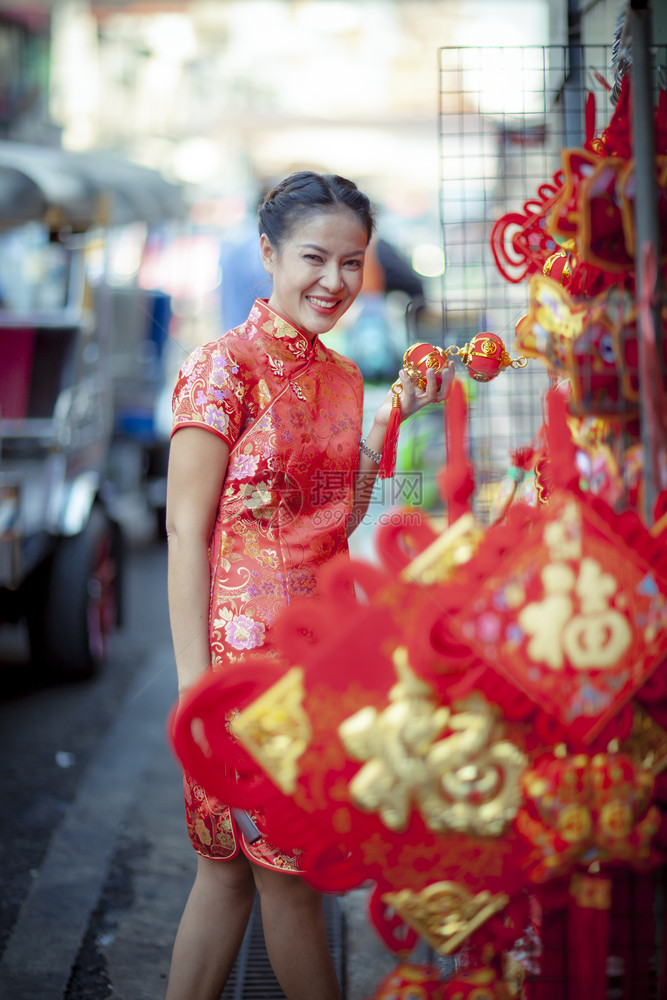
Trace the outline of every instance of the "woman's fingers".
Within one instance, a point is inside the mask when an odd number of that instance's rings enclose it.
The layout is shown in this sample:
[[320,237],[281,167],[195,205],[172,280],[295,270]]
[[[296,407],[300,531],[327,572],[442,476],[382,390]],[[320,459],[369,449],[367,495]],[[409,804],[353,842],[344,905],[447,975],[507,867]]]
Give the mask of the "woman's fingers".
[[450,360],[446,367],[442,371],[441,375],[442,375],[441,385],[438,391],[437,401],[440,402],[445,401],[448,396],[455,377],[455,364]]
[[[441,383],[439,387],[436,372],[432,369],[426,369],[426,386],[420,390],[412,381],[404,368],[399,371],[397,380],[401,387],[400,398],[401,412],[404,419],[429,404],[442,402],[447,398],[455,375],[454,364],[450,361],[441,372]],[[392,390],[390,390],[384,400],[378,412],[383,414],[390,409],[393,396]]]
[[428,404],[443,402],[449,394],[455,375],[455,365],[450,361],[440,373],[440,386],[438,386],[438,379],[436,373],[433,369],[427,369],[425,377],[427,383],[423,389],[417,388],[403,368],[399,373],[399,379],[403,389],[401,396],[401,406],[404,416],[410,415]]

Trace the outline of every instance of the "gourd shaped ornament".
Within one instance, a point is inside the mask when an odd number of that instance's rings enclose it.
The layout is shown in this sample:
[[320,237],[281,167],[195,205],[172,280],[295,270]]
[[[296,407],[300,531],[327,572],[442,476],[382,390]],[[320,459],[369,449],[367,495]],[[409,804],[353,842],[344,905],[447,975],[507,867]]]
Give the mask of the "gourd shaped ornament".
[[[445,349],[426,343],[415,343],[406,350],[403,359],[403,367],[415,386],[422,390],[426,387],[426,374],[429,369],[436,371],[436,384],[439,389],[442,382],[441,370],[447,367],[451,358],[458,357],[464,364],[471,378],[479,382],[489,382],[507,368],[523,368],[528,363],[524,356],[512,360],[507,352],[501,338],[495,333],[483,332],[476,335],[471,341],[460,348],[454,345]],[[401,416],[400,397],[403,391],[403,385],[398,381],[391,386],[393,395],[391,412],[385,435],[383,450],[378,474],[381,479],[394,477]]]

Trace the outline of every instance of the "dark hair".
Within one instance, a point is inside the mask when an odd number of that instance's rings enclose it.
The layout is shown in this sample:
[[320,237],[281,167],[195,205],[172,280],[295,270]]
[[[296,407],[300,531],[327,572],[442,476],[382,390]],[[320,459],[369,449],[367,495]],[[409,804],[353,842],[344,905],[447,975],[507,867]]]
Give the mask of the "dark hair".
[[369,242],[373,232],[375,223],[373,209],[367,196],[351,181],[340,176],[331,174],[320,174],[310,171],[299,171],[289,175],[266,194],[258,210],[259,232],[266,235],[273,246],[279,248],[289,236],[295,223],[303,221],[306,216],[321,211],[333,211],[340,208],[346,208],[356,214],[361,224],[365,227]]

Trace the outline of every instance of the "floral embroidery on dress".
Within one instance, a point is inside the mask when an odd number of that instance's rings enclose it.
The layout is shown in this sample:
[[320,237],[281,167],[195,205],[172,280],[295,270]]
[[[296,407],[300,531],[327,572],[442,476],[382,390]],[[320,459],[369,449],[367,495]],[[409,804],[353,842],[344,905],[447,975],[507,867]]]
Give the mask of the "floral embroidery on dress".
[[196,366],[203,353],[203,347],[196,347],[193,351],[183,365],[181,369],[181,375],[186,377],[190,375]]
[[225,412],[212,405],[208,405],[205,409],[206,419],[206,423],[212,428],[224,435],[228,429],[229,425],[229,417]]
[[255,484],[244,484],[241,488],[241,494],[244,506],[252,510],[255,517],[260,518],[266,518],[271,516],[271,511],[270,507],[273,495],[266,482],[262,482]]
[[257,398],[259,406],[263,409],[269,404],[271,397],[269,389],[265,380],[260,378],[257,388]]
[[263,332],[274,335],[279,338],[286,338],[293,339],[299,336],[299,331],[285,320],[275,315],[273,319],[264,324],[261,328]]
[[238,650],[245,649],[254,649],[264,644],[265,626],[246,615],[237,615],[225,625],[225,630],[228,640],[233,648]]
[[230,569],[233,561],[237,561],[240,557],[234,550],[233,541],[226,532],[222,531],[219,540],[218,560],[221,567],[226,570]]
[[234,479],[239,479],[250,478],[257,470],[259,461],[259,457],[248,454],[241,454],[238,457],[233,469],[229,473],[229,478]]

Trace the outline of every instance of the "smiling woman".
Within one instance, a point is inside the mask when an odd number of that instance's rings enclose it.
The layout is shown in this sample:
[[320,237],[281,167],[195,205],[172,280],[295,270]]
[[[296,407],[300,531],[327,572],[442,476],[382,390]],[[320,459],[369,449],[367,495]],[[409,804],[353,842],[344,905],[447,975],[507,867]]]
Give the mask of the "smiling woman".
[[268,304],[312,336],[328,332],[347,310],[361,290],[365,252],[373,232],[373,219],[366,198],[351,182],[334,176],[326,185],[313,181],[318,176],[305,171],[289,177],[268,194],[259,212],[261,257],[265,268],[273,277],[273,291]]
[[[274,281],[270,299],[257,299],[246,322],[194,352],[180,371],[174,395],[174,421],[168,479],[169,602],[180,694],[186,693],[207,671],[246,665],[253,654],[276,659],[272,628],[281,611],[296,597],[315,593],[319,568],[334,557],[346,557],[348,536],[364,517],[377,471],[393,393],[387,392],[365,441],[361,439],[364,385],[356,364],[322,344],[319,336],[330,331],[361,291],[365,253],[374,228],[370,202],[354,183],[338,176],[301,172],[289,176],[268,194],[259,210],[260,257]],[[245,819],[185,775],[186,819],[191,842],[199,857],[197,876],[175,943],[167,1000],[213,1000],[220,995],[242,939],[257,889],[259,893],[267,950],[287,1000],[338,1000],[340,992],[327,946],[320,898],[301,877],[299,844],[285,854],[268,840],[262,815],[252,811],[257,837],[249,833]],[[421,390],[402,372],[401,416],[444,398],[452,378],[447,372],[438,391],[434,372]]]
[[266,271],[274,276],[273,292],[269,300],[269,305],[302,329],[312,339],[315,335],[328,332],[356,298],[362,286],[364,257],[368,239],[366,231],[352,211],[338,210],[331,214],[319,213],[298,227],[297,233],[276,248],[264,232],[261,237],[261,255]]

